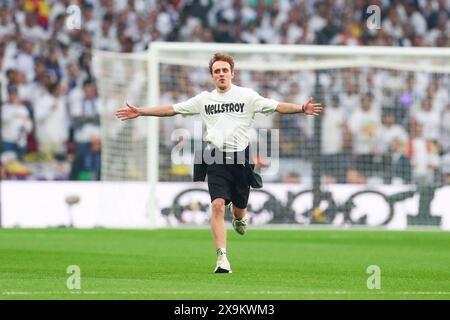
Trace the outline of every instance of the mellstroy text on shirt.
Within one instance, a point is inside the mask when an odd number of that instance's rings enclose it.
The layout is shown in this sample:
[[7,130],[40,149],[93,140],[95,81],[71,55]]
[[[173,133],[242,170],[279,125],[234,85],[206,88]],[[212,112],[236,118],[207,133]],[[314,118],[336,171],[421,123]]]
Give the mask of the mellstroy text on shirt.
[[206,114],[210,115],[211,114],[221,113],[230,112],[238,112],[243,113],[244,103],[224,103],[222,104],[209,104],[204,106]]

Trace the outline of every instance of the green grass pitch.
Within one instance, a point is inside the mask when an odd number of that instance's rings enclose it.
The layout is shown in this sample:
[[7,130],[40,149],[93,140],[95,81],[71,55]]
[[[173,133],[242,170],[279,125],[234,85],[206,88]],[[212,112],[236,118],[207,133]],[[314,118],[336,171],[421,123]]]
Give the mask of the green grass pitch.
[[[114,230],[102,229],[0,229],[0,299],[168,299],[172,300],[211,299],[289,299],[450,299],[450,232],[407,231],[299,230],[272,230],[250,229],[245,236],[239,236],[232,229],[228,229],[228,256],[233,270],[233,274],[213,274],[216,256],[209,229]],[[81,289],[68,290],[66,283],[69,276],[66,268],[71,265],[79,265],[81,272]],[[381,271],[381,289],[367,289],[367,280],[371,275],[366,272],[369,265],[377,265]]]

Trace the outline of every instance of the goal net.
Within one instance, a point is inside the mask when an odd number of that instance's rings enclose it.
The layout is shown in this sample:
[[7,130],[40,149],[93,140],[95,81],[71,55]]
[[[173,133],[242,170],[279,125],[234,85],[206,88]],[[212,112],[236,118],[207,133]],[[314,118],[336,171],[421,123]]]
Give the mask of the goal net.
[[[310,212],[323,213],[321,191],[326,190],[328,185],[342,184],[367,186],[386,185],[415,185],[433,190],[450,181],[450,50],[435,48],[298,46],[187,43],[157,43],[152,43],[150,52],[130,54],[95,52],[94,63],[102,108],[102,179],[117,181],[149,181],[154,187],[157,181],[192,181],[192,153],[183,154],[173,161],[174,151],[179,144],[188,143],[193,146],[202,139],[203,131],[200,117],[141,118],[134,121],[120,122],[114,118],[113,111],[127,101],[138,106],[176,103],[183,101],[205,90],[214,90],[208,68],[208,61],[215,52],[225,52],[232,55],[236,60],[234,84],[252,88],[263,96],[282,101],[302,103],[311,95],[325,107],[321,117],[273,114],[268,116],[256,114],[252,141],[263,141],[269,150],[265,155],[269,164],[268,168],[261,168],[265,182],[276,182],[300,184],[315,191]],[[270,170],[270,164],[276,162],[276,170]],[[277,159],[271,158],[274,147]]]

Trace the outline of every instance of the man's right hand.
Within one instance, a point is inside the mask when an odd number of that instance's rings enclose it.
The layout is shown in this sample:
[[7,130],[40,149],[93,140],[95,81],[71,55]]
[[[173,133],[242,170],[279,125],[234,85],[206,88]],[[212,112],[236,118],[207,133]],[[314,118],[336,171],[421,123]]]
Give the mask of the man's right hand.
[[124,120],[128,120],[136,118],[140,116],[142,114],[141,113],[137,107],[127,102],[125,108],[118,109],[115,113],[116,117],[123,121]]

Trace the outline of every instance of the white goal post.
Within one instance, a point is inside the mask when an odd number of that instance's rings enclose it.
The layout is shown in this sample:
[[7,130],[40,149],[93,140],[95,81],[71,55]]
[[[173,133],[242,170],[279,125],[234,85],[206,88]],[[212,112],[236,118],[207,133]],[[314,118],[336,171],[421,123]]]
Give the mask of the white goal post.
[[[355,79],[365,78],[371,69],[387,73],[386,78],[393,79],[393,91],[400,89],[408,74],[413,74],[417,84],[426,90],[427,84],[421,83],[426,78],[439,80],[439,85],[450,88],[450,48],[428,48],[337,46],[225,44],[213,43],[186,43],[152,42],[148,51],[140,53],[118,53],[95,51],[93,57],[94,69],[98,85],[101,108],[102,150],[102,181],[147,181],[149,186],[149,199],[148,208],[150,225],[154,227],[157,204],[156,189],[158,181],[189,181],[181,168],[173,168],[170,164],[171,129],[183,127],[188,119],[165,119],[153,117],[122,122],[116,119],[113,114],[114,109],[124,105],[126,101],[139,106],[152,106],[190,97],[204,90],[211,90],[208,67],[209,58],[216,52],[225,52],[234,56],[236,60],[235,70],[239,75],[238,83],[252,87],[257,91],[263,88],[266,94],[275,93],[278,98],[285,98],[290,89],[283,85],[297,81],[309,95],[314,95],[316,71],[326,71],[326,76],[317,76],[324,90],[337,90],[336,94],[340,94],[337,82],[344,87],[348,74]],[[310,133],[315,124],[301,123],[301,126],[310,127]],[[267,124],[261,119],[261,127],[272,127],[272,123]],[[358,86],[362,93],[372,88]],[[279,85],[273,83],[275,77],[281,77]],[[295,159],[296,155],[289,154],[286,158]],[[192,128],[190,123],[186,128]]]

